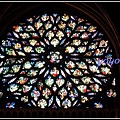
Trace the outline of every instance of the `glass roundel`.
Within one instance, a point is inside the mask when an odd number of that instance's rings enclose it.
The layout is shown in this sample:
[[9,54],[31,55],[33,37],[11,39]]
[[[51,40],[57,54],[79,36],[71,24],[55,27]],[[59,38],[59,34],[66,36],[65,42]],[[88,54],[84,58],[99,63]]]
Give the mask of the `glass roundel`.
[[[1,51],[0,58],[0,71],[2,84],[2,88],[6,89],[7,92],[11,94],[16,101],[19,100],[24,105],[37,107],[44,108],[48,107],[55,108],[67,108],[75,106],[81,106],[90,107],[88,103],[93,100],[92,107],[97,108],[104,108],[101,98],[103,97],[101,93],[104,91],[106,96],[111,97],[115,97],[116,93],[114,89],[115,83],[115,78],[113,79],[110,78],[112,73],[111,72],[112,66],[102,61],[102,58],[112,58],[112,49],[110,48],[108,40],[105,39],[103,34],[98,30],[97,26],[92,25],[89,21],[79,17],[65,14],[62,15],[56,14],[47,15],[49,14],[44,14],[39,16],[34,16],[26,20],[26,21],[13,26],[13,27],[7,34],[6,39],[3,39],[0,47]],[[17,107],[16,102],[14,101],[9,102],[9,100],[6,104],[6,108],[13,108]],[[103,86],[106,85],[109,80],[111,83],[111,88],[108,87],[105,92]],[[4,90],[3,92],[1,88],[0,97],[1,99],[4,94]],[[93,99],[100,95],[100,99]],[[5,99],[9,99],[8,95]]]

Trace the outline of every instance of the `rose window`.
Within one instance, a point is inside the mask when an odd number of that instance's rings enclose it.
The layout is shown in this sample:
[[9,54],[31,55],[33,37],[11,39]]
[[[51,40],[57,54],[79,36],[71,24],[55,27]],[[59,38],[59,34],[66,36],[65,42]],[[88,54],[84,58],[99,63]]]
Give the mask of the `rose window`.
[[[86,107],[103,108],[105,103],[101,100],[103,96],[103,91],[107,97],[116,97],[115,85],[116,79],[111,77],[112,73],[112,66],[103,62],[100,65],[101,58],[112,58],[112,50],[110,46],[109,41],[99,29],[93,24],[89,21],[79,17],[72,15],[62,14],[64,15],[54,14],[46,14],[38,16],[34,16],[26,20],[26,21],[13,26],[14,27],[7,32],[7,37],[2,40],[0,47],[0,72],[1,76],[2,86],[0,94],[0,99],[4,94],[2,89],[6,90],[6,93],[11,94],[13,101],[6,103],[6,108],[23,107],[24,105],[29,107],[33,106],[36,107],[45,108],[49,107],[53,108],[57,108],[64,107],[62,108],[77,107]],[[105,92],[104,86],[108,86],[108,81],[111,88],[107,87]],[[22,103],[17,105],[17,100]],[[9,95],[5,98],[9,100]],[[91,105],[87,104],[90,103]]]

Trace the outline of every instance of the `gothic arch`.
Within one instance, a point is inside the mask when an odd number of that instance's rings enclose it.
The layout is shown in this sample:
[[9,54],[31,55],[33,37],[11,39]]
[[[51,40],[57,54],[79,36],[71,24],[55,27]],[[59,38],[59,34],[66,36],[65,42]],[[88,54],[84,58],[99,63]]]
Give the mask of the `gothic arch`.
[[[101,7],[99,4],[94,3],[92,6],[87,3],[71,3],[67,2],[65,3],[37,3],[29,4],[25,3],[20,5],[18,4],[9,4],[6,9],[6,11],[2,14],[1,15],[1,21],[0,25],[2,29],[3,28],[0,32],[0,36],[5,36],[9,28],[13,26],[27,18],[31,17],[32,16],[38,11],[40,11],[41,14],[47,13],[58,12],[58,16],[59,14],[62,15],[65,11],[66,13],[67,14],[75,14],[73,15],[78,16],[82,15],[83,18],[88,19],[88,21],[92,21],[95,26],[98,26],[99,30],[105,33],[107,40],[108,38],[110,42],[110,46],[112,46],[113,54],[113,58],[118,58],[120,57],[119,50],[120,45],[119,38],[118,34],[113,25],[110,19],[105,12]],[[57,112],[56,116],[58,113],[62,112],[63,108],[61,111],[60,109],[56,111],[52,110],[47,108],[47,110],[39,110],[34,108],[33,112],[38,116],[38,114],[34,112],[37,111],[50,111],[50,115],[51,117],[53,116],[52,112]],[[113,70],[118,70],[118,73],[116,73],[115,72],[116,80],[116,84],[119,84],[117,80],[120,78],[119,73],[120,73],[120,69],[119,66],[115,66],[114,65]],[[114,100],[113,109],[112,107],[111,110],[114,109],[117,117],[118,114],[118,108],[115,107],[118,105],[117,100],[119,98],[115,97],[117,98]],[[69,108],[65,111],[71,114],[70,115],[70,116],[75,112],[70,110]],[[104,111],[107,111],[109,108],[109,104],[106,103],[106,107],[105,107]],[[71,110],[73,110],[77,111],[76,114],[77,116],[78,109],[79,108],[74,108]],[[57,54],[55,51],[54,54],[55,55],[61,54],[61,53],[57,51]],[[32,112],[29,110],[30,115],[32,118]],[[97,111],[93,109],[93,112],[101,111],[97,109]],[[50,55],[54,53],[49,53],[51,54],[47,57],[51,57]],[[8,20],[9,18],[9,22],[5,22]],[[45,117],[43,113],[42,117]],[[27,108],[25,108],[23,109],[27,110]],[[62,116],[65,116],[65,112],[64,115]],[[20,6],[18,7],[15,6]],[[52,7],[55,6],[54,8]],[[117,89],[116,92],[118,91]],[[84,109],[84,104],[83,107]],[[9,111],[8,109],[7,112]],[[79,112],[81,111],[80,109]],[[58,5],[59,4],[59,8]],[[55,62],[57,62],[56,60]],[[106,100],[108,100],[107,98]],[[96,104],[98,104],[97,102]],[[38,13],[37,14],[38,16]],[[113,33],[115,34],[112,34]],[[11,93],[10,94],[11,96]],[[2,109],[1,110],[2,112]],[[25,116],[25,113],[24,114]],[[34,118],[34,115],[33,116]]]

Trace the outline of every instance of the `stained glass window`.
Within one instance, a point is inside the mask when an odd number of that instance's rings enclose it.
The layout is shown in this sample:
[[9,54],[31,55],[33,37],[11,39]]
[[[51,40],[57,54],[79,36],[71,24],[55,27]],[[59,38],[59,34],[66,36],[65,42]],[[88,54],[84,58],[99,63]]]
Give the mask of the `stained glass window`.
[[25,20],[25,21],[13,26],[8,32],[5,38],[1,40],[0,47],[0,76],[1,81],[0,90],[0,99],[5,100],[1,107],[12,108],[33,107],[48,108],[46,107],[55,108],[83,107],[86,108],[105,108],[104,100],[105,96],[108,98],[116,97],[116,93],[115,89],[116,83],[116,78],[113,77],[112,72],[112,65],[102,62],[103,58],[108,58],[112,59],[112,49],[109,43],[109,39],[106,38],[104,34],[99,30],[97,26],[92,23],[88,20],[81,18],[77,16],[65,14],[61,15],[55,13],[53,14],[49,14],[45,14],[31,17]]

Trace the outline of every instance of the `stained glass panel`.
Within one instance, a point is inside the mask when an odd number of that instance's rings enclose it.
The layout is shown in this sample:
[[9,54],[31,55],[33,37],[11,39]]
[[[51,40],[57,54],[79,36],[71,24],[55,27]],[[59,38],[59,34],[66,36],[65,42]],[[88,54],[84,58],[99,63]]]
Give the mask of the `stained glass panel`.
[[[11,108],[20,108],[25,106],[31,107],[31,106],[43,108],[49,107],[54,108],[61,108],[59,107],[67,108],[75,106],[77,107],[94,108],[103,108],[105,107],[104,103],[101,99],[106,96],[107,97],[116,97],[115,85],[116,78],[112,77],[112,65],[104,63],[100,64],[101,59],[106,57],[112,58],[112,51],[108,39],[104,38],[104,34],[100,32],[98,28],[87,20],[76,16],[64,14],[63,15],[55,14],[45,14],[38,16],[34,16],[28,19],[23,23],[19,23],[18,25],[14,25],[11,31],[8,32],[6,38],[1,40],[0,51],[0,70],[1,80],[0,99],[5,98],[6,105],[2,105],[2,107]],[[19,106],[17,100],[21,103]],[[108,87],[105,88],[105,86],[110,86],[110,88]]]

